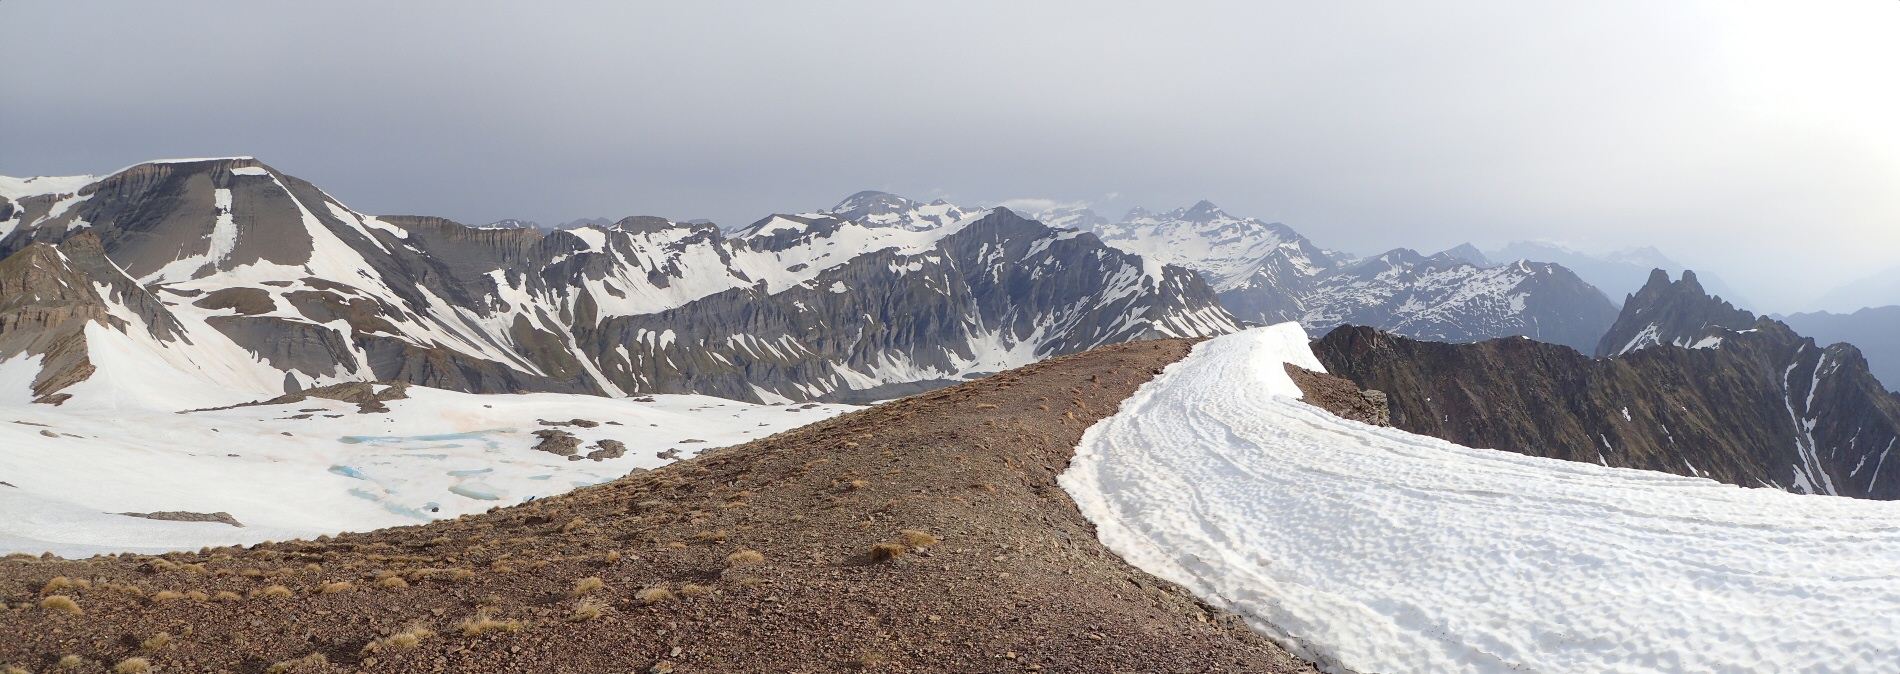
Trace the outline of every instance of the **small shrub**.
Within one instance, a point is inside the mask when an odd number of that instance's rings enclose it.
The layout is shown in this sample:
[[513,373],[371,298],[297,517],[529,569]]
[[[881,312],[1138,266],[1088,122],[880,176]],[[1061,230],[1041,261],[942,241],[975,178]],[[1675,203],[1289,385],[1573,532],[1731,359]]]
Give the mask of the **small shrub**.
[[764,554],[754,550],[742,548],[726,556],[725,560],[727,567],[740,567],[756,565],[764,562]]
[[569,598],[579,597],[587,593],[604,587],[604,582],[599,577],[587,577],[577,581],[575,586],[568,594]]
[[144,674],[152,670],[152,666],[149,660],[139,657],[132,657],[121,661],[115,665],[112,671],[116,674]]
[[874,545],[870,551],[870,556],[873,562],[887,562],[895,560],[905,554],[907,549],[903,544],[885,542]]
[[635,598],[641,602],[651,604],[663,602],[673,598],[673,593],[665,587],[651,587],[639,591],[635,594]]
[[276,598],[291,597],[294,593],[286,587],[282,585],[272,585],[260,590],[254,590],[250,593],[250,597],[254,599],[259,598]]
[[325,583],[319,586],[317,590],[317,594],[328,595],[353,591],[355,589],[353,584],[347,581],[339,581],[337,582]]
[[576,603],[568,620],[575,622],[587,621],[598,617],[607,605],[593,597],[586,597]]
[[913,548],[923,548],[937,544],[940,540],[932,534],[918,530],[904,530],[899,532],[898,539],[907,546]]
[[679,594],[686,597],[693,598],[708,596],[713,593],[713,588],[707,586],[691,584],[681,586]]
[[161,632],[140,643],[142,650],[149,651],[156,651],[162,649],[171,642],[172,636],[165,632]]
[[54,595],[44,598],[39,604],[42,609],[63,612],[77,615],[84,613],[72,598],[64,595]]
[[516,621],[494,619],[492,609],[485,607],[477,610],[476,615],[458,625],[460,630],[465,636],[477,636],[493,632],[513,632],[521,629],[521,624]]

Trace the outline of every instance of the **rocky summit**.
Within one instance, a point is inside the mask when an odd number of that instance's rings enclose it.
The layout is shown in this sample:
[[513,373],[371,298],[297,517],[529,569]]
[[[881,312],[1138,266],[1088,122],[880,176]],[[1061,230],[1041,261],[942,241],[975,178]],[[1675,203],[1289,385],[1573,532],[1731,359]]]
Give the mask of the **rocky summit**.
[[1569,348],[1516,337],[1462,345],[1419,341],[1363,327],[1338,329],[1313,344],[1328,371],[1387,394],[1393,426],[1467,445],[1563,459],[1705,477],[1743,486],[1770,486],[1798,492],[1889,500],[1900,499],[1900,458],[1891,453],[1900,434],[1900,400],[1869,372],[1867,362],[1850,343],[1821,346],[1777,321],[1752,316],[1702,292],[1691,272],[1674,283],[1660,270],[1647,287],[1633,295],[1603,343],[1613,355],[1597,360]]

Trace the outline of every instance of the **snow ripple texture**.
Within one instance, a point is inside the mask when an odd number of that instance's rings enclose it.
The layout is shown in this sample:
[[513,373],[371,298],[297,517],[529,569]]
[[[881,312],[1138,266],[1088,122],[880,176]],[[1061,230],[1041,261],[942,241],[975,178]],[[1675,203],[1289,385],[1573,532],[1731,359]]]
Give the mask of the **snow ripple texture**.
[[1103,542],[1129,562],[1244,616],[1252,625],[1332,672],[1900,672],[1900,504],[1732,487],[1704,479],[1521,456],[1346,421],[1301,402],[1281,363],[1321,370],[1297,325],[1283,324],[1210,340],[1131,397],[1117,414],[1089,429],[1061,483],[1097,527]]

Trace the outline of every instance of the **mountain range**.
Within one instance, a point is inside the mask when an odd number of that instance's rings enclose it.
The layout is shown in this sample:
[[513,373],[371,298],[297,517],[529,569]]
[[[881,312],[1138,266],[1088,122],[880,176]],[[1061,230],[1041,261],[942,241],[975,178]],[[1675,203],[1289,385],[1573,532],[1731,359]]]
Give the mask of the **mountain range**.
[[1605,295],[1563,265],[1525,260],[1493,265],[1480,254],[1475,262],[1452,251],[1429,256],[1404,248],[1363,259],[1321,248],[1286,225],[1230,215],[1208,201],[1160,214],[1136,208],[1116,224],[1085,209],[1071,208],[1039,214],[1041,220],[1062,226],[1088,228],[1110,246],[1201,272],[1226,308],[1242,320],[1260,325],[1296,320],[1316,336],[1341,325],[1368,325],[1420,339],[1457,342],[1521,335],[1588,351],[1616,318],[1616,309]]
[[1212,336],[1252,323],[1298,320],[1316,334],[1343,324],[1369,325],[1425,339],[1463,341],[1517,334],[1588,349],[1615,316],[1606,298],[1560,265],[1524,261],[1492,267],[1401,249],[1362,260],[1320,248],[1284,225],[1231,216],[1208,202],[1160,214],[1137,209],[1115,224],[1079,208],[1026,219],[1006,209],[977,209],[863,191],[824,211],[772,215],[737,230],[648,216],[570,222],[554,229],[514,220],[474,228],[436,217],[364,215],[310,184],[247,157],[149,162],[102,177],[0,179],[0,252],[9,285],[33,290],[10,296],[0,331],[0,358],[39,357],[34,394],[50,403],[92,377],[123,378],[129,387],[183,373],[190,399],[212,404],[353,380],[387,380],[476,393],[539,391],[600,394],[697,393],[755,402],[881,400],[1108,343],[1150,338]]
[[1796,492],[1900,500],[1900,458],[1890,455],[1900,434],[1900,398],[1880,383],[1855,345],[1840,343],[1824,346],[1777,321],[1752,315],[1706,293],[1691,271],[1674,281],[1660,268],[1632,298],[1598,348],[1598,358],[1526,339],[1503,339],[1471,344],[1426,343],[1365,328],[1340,328],[1313,345],[1328,371],[1386,394],[1393,426],[1470,446],[1502,449],[1531,455],[1705,477],[1743,486],[1772,486]]
[[770,216],[729,236],[714,226],[640,217],[552,232],[527,227],[473,228],[435,217],[362,215],[310,184],[246,157],[145,163],[104,177],[9,179],[0,185],[0,252],[9,294],[0,325],[0,361],[22,355],[40,359],[32,390],[48,403],[102,372],[130,388],[165,386],[184,402],[215,404],[350,380],[390,380],[470,392],[544,391],[607,394],[694,392],[749,401],[794,401],[961,379],[1103,344],[1155,337],[1220,335],[1238,327],[1197,275],[1103,246],[1097,239],[1020,218],[1006,210],[972,211],[860,195],[831,212]]

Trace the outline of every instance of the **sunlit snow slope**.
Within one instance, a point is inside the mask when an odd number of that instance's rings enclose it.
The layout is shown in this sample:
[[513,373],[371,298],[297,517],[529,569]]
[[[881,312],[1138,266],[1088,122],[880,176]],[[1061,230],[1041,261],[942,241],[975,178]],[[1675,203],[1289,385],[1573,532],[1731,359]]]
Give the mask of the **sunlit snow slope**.
[[1488,451],[1343,420],[1302,402],[1282,363],[1320,370],[1298,325],[1284,324],[1213,339],[1139,391],[1114,415],[1089,430],[1062,481],[1108,545],[1132,563],[1245,616],[1252,624],[1334,672],[1900,672],[1900,504],[1740,488],[1708,480]]
[[[0,362],[0,552],[54,553],[69,557],[112,552],[155,552],[298,538],[428,522],[523,502],[618,478],[633,470],[654,468],[711,448],[749,441],[853,409],[842,405],[771,406],[696,395],[661,395],[637,399],[551,393],[480,395],[410,386],[407,399],[387,400],[388,412],[362,414],[354,404],[314,398],[295,403],[179,413],[160,397],[129,389],[103,390],[112,382],[95,379],[78,385],[102,390],[59,406],[28,404],[32,362]],[[568,421],[578,418],[598,423],[595,427],[559,426],[582,440],[581,455],[605,438],[625,443],[624,457],[581,461],[534,449],[541,420]],[[227,512],[243,525],[142,519],[118,513]]]

